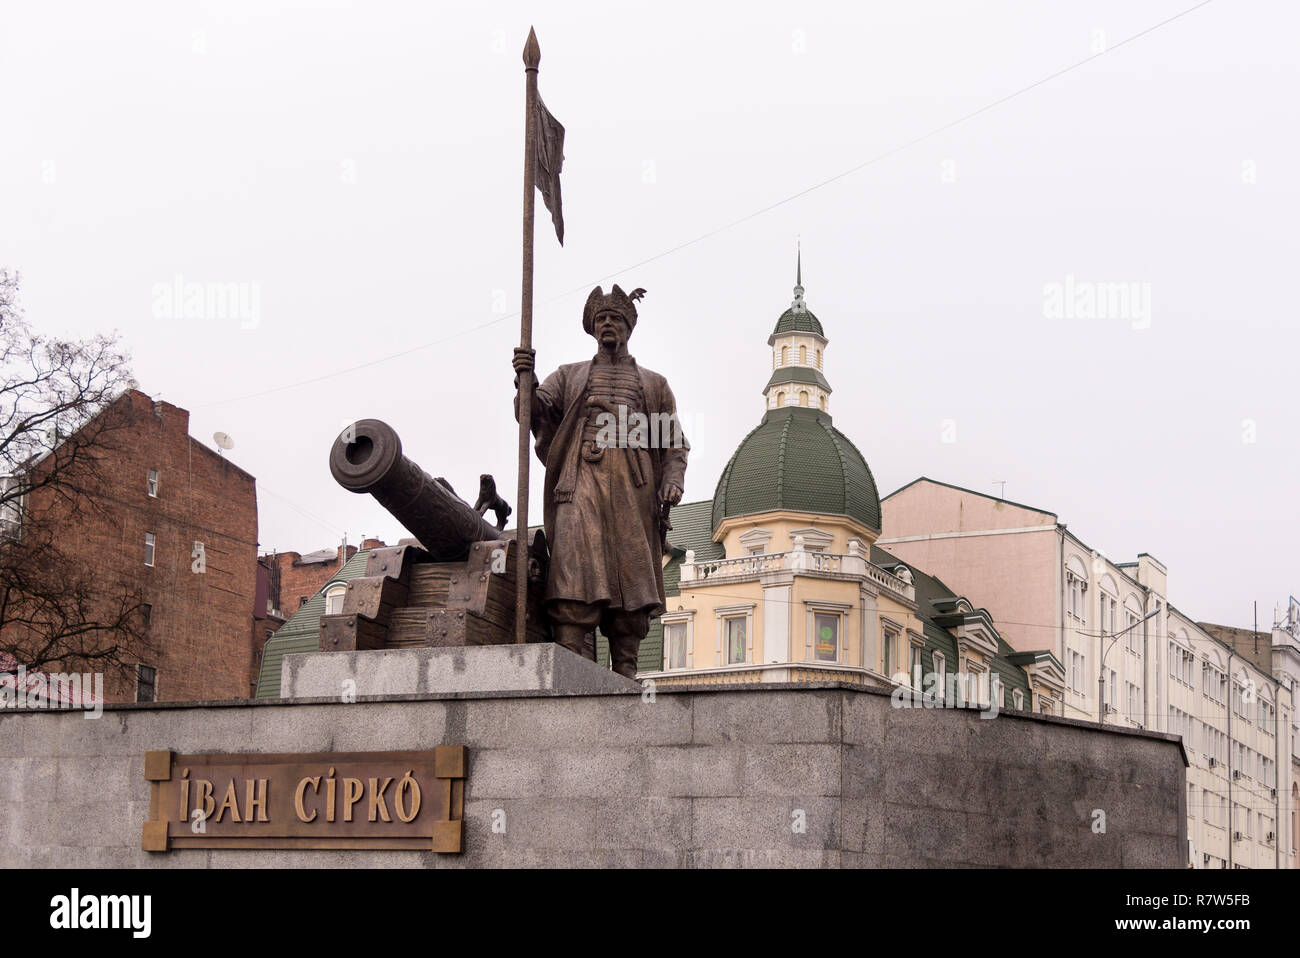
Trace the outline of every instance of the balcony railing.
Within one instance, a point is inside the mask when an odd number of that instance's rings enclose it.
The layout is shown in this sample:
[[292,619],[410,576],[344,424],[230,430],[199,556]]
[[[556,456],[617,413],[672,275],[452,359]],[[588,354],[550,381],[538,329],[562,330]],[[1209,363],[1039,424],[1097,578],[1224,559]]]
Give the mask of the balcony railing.
[[688,550],[680,574],[680,583],[704,583],[712,580],[756,578],[766,573],[790,571],[800,574],[859,576],[870,580],[879,586],[911,601],[915,601],[915,590],[911,583],[869,562],[860,551],[838,554],[795,549],[787,552],[757,554],[725,559],[695,561],[693,550]]

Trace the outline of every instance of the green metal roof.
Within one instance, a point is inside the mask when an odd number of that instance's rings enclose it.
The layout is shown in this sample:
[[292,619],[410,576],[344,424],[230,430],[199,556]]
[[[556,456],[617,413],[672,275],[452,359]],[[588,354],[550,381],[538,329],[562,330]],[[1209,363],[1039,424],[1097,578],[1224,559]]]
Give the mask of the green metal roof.
[[822,372],[815,368],[791,365],[777,368],[772,374],[765,388],[764,392],[776,385],[786,383],[806,384],[819,386],[829,394],[832,390]]
[[790,308],[781,314],[772,335],[775,336],[789,333],[806,332],[811,332],[825,339],[823,328],[820,322],[814,314],[805,308],[798,310]]
[[369,550],[358,552],[272,636],[265,646],[255,694],[255,698],[280,698],[282,658],[286,654],[319,651],[320,619],[325,610],[325,593],[331,586],[364,575]]
[[878,490],[866,460],[850,440],[832,426],[830,415],[814,408],[784,407],[767,411],[760,424],[741,443],[720,477],[715,493],[712,514],[713,529],[728,517],[783,509],[832,515],[845,515],[878,532],[882,528]]

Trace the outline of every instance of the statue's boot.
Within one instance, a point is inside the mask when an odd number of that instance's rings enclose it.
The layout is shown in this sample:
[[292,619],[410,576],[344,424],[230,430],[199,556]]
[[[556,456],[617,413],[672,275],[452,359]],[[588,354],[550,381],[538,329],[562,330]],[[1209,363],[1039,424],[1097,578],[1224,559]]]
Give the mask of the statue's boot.
[[644,635],[610,635],[609,642],[612,670],[623,676],[635,680],[637,671],[639,646]]
[[587,654],[586,630],[583,626],[552,623],[552,631],[555,642],[570,651],[582,657],[594,659],[594,648],[591,655]]

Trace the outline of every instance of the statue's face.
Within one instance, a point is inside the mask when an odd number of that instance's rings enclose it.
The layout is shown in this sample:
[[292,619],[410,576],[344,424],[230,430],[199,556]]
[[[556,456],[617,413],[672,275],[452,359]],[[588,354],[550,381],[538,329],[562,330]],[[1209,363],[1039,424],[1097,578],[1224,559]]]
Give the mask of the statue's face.
[[629,337],[629,328],[627,322],[621,314],[611,311],[606,311],[597,315],[594,321],[593,327],[595,338],[602,347],[611,346],[616,349],[625,345]]

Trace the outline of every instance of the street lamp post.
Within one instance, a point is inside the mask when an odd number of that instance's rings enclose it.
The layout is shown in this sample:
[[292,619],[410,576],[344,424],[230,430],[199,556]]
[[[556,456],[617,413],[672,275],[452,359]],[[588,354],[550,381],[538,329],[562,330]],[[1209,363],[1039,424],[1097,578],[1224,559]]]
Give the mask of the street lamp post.
[[1158,614],[1161,609],[1157,608],[1139,620],[1133,623],[1111,636],[1111,643],[1109,647],[1105,646],[1106,636],[1104,630],[1100,635],[1100,641],[1099,645],[1101,649],[1098,684],[1099,688],[1098,707],[1098,721],[1099,727],[1104,724],[1105,658],[1116,642],[1125,634],[1141,625]]

